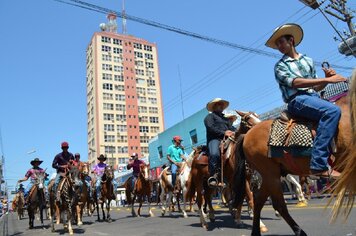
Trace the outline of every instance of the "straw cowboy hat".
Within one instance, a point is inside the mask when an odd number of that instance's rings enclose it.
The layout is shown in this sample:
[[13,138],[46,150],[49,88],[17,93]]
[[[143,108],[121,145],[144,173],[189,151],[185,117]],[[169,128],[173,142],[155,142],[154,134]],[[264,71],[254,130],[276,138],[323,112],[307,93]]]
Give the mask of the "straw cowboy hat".
[[278,39],[283,36],[288,35],[292,35],[294,39],[295,45],[295,46],[299,45],[303,38],[303,31],[301,27],[297,24],[292,23],[288,23],[278,27],[275,30],[271,37],[268,39],[265,45],[268,47],[275,49],[278,49],[275,43],[277,39]]
[[106,161],[107,159],[107,157],[106,157],[102,154],[96,159]]
[[32,165],[34,165],[34,163],[39,163],[39,166],[43,161],[38,158],[36,158],[29,163]]
[[220,103],[224,104],[224,109],[223,107],[224,111],[229,105],[229,102],[220,98],[216,98],[214,99],[208,103],[207,103],[206,107],[208,111],[212,112],[214,108],[215,104]]
[[237,119],[237,115],[231,114],[225,114],[224,117],[232,121],[233,122],[235,122]]

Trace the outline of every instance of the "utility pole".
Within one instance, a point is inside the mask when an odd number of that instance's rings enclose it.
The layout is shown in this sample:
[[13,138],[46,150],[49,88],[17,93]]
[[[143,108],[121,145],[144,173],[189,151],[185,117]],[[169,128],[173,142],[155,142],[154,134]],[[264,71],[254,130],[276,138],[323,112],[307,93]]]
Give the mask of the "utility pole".
[[126,22],[126,18],[125,5],[125,0],[122,0],[122,32],[123,34],[127,34]]
[[325,9],[325,12],[342,21],[345,22],[348,26],[350,33],[351,34],[348,36],[352,36],[356,35],[355,28],[352,22],[353,16],[351,9],[347,8],[346,4],[347,2],[347,0],[330,0],[330,2]]
[[184,110],[183,96],[182,87],[182,82],[180,70],[180,66],[178,64],[178,72],[180,87],[180,97],[181,101],[182,115],[183,120],[185,119]]

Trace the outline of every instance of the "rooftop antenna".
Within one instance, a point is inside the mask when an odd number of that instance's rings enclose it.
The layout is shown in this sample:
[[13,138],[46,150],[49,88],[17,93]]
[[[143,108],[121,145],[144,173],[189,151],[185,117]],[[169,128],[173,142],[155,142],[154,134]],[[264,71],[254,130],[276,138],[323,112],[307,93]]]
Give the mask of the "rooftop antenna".
[[127,34],[126,22],[126,18],[125,5],[125,0],[122,0],[122,32],[123,34]]

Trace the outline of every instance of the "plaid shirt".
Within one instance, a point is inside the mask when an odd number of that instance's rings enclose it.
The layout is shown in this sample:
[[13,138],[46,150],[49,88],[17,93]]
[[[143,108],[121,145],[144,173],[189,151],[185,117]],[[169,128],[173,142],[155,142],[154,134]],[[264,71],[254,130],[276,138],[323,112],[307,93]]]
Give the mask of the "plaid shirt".
[[279,87],[282,93],[283,101],[287,102],[299,91],[305,91],[311,88],[293,88],[292,86],[294,79],[298,78],[302,78],[309,79],[317,78],[315,67],[312,59],[303,55],[299,54],[299,59],[295,59],[288,57],[290,56],[285,55],[277,62],[274,69],[275,73],[275,77],[278,83],[279,83]]

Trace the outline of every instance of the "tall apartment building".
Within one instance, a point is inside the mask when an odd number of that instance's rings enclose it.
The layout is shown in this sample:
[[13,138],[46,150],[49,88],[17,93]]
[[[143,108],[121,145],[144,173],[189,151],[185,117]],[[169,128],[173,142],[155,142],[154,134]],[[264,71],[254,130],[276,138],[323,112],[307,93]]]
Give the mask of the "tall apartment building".
[[100,24],[102,32],[95,32],[87,48],[86,62],[87,66],[86,84],[87,88],[87,116],[88,138],[88,158],[90,163],[94,163],[101,153],[108,157],[107,163],[113,165],[126,163],[129,156],[133,153],[138,153],[139,157],[148,156],[148,141],[158,133],[163,131],[164,127],[158,59],[157,46],[145,40],[129,35],[117,33],[116,15],[108,14],[108,24]]

